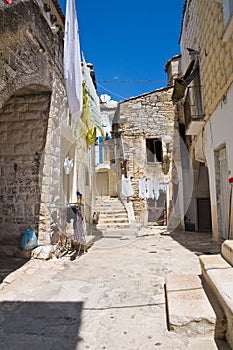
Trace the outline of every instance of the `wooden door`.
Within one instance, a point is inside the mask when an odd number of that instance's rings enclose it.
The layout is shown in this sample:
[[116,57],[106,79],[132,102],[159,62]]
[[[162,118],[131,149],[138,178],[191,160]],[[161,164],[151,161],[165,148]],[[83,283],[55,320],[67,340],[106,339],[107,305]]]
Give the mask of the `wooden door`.
[[108,196],[109,194],[109,177],[107,172],[100,172],[102,173],[97,173],[96,178],[96,195],[99,196]]

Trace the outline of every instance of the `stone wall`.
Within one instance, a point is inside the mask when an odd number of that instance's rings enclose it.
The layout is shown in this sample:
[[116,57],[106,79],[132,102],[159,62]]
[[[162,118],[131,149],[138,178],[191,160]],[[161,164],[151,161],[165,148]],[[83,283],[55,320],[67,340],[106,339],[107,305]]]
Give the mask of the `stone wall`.
[[[143,222],[146,208],[146,200],[139,198],[139,188],[138,183],[140,178],[147,177],[159,182],[169,182],[171,174],[165,175],[162,171],[162,166],[161,162],[147,163],[146,138],[157,138],[161,140],[163,145],[163,154],[166,154],[165,144],[163,142],[163,136],[168,135],[174,136],[174,108],[171,100],[172,88],[165,88],[124,101],[119,104],[118,116],[115,118],[114,123],[118,123],[118,127],[122,130],[122,137],[124,152],[124,159],[127,159],[127,176],[132,178],[132,185],[134,190],[134,194],[132,198],[135,215],[137,221]],[[118,137],[118,149],[121,149],[121,143]],[[172,153],[173,146],[171,142],[170,149]]]
[[[201,157],[208,167],[210,196],[211,202],[212,232],[214,240],[221,238],[227,238],[228,234],[228,221],[233,217],[229,213],[229,199],[230,187],[227,177],[231,176],[233,167],[232,156],[232,108],[231,104],[232,98],[233,67],[232,63],[233,59],[233,17],[231,13],[227,22],[225,16],[228,1],[208,0],[200,1],[196,0],[186,1],[186,9],[183,16],[183,21],[181,39],[182,66],[185,68],[190,60],[190,57],[186,48],[189,47],[199,51],[200,73],[201,85],[203,96],[205,120],[206,122],[198,138],[197,143],[193,142],[191,150],[195,148],[196,154],[198,148],[201,149]],[[226,153],[225,163],[227,171],[223,170],[220,176],[219,166],[218,153],[225,149]],[[194,176],[196,171],[198,169],[194,169]],[[230,212],[233,213],[233,207]]]
[[0,112],[0,163],[1,167],[0,178],[0,190],[1,194],[0,207],[0,233],[1,231],[0,239],[8,237],[13,233],[18,234],[28,227],[32,226],[38,229],[38,222],[40,206],[40,195],[39,172],[40,162],[44,148],[47,129],[48,116],[50,105],[50,93],[41,93],[43,94],[32,95],[14,96],[9,99]]
[[61,154],[62,123],[66,117],[67,107],[63,77],[63,34],[59,31],[54,35],[38,4],[31,0],[22,2],[16,0],[9,6],[1,3],[0,10],[0,109],[1,159],[1,197],[4,201],[1,205],[1,229],[0,239],[19,237],[25,228],[32,226],[39,230],[39,240],[45,243],[50,243],[50,227],[51,217],[50,206],[55,205],[61,201],[62,175],[62,165],[64,160]]
[[200,50],[200,65],[202,85],[203,95],[205,108],[206,120],[211,115],[233,81],[233,46],[232,25],[224,26],[223,6],[223,2],[208,0],[195,0],[187,2],[187,7],[184,15],[181,42],[181,49],[183,66],[187,64],[183,63],[188,60],[188,53],[186,49],[188,47]]

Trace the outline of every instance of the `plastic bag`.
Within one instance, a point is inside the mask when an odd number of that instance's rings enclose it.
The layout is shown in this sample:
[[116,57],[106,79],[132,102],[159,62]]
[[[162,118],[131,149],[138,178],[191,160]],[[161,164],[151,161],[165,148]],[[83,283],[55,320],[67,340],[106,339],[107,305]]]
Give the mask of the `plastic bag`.
[[36,234],[36,231],[32,229],[27,229],[24,233],[21,239],[21,249],[26,250],[31,250],[38,246],[38,242]]

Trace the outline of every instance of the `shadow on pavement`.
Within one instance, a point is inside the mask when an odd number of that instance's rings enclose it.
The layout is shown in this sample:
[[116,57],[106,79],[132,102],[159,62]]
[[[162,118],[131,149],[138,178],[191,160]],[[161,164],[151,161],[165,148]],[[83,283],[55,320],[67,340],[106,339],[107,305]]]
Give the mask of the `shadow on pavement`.
[[18,240],[2,242],[0,242],[0,283],[2,283],[5,277],[7,277],[11,272],[15,271],[25,264],[30,258],[29,252],[24,252],[19,248],[19,244],[20,244]]
[[0,346],[1,350],[23,350],[27,349],[40,350],[53,350],[74,350],[78,348],[77,345],[81,339],[79,336],[79,330],[81,322],[82,302],[13,302],[7,301],[5,302],[1,302],[0,309],[0,318],[1,322],[0,337]]
[[175,231],[171,233],[170,232],[170,236],[180,244],[197,255],[206,254],[216,254],[220,253],[221,249],[221,244],[222,243],[213,241],[211,232],[201,232],[179,231]]
[[2,283],[5,277],[6,277],[11,273],[14,271],[15,271],[25,264],[28,260],[20,258],[10,257],[7,256],[3,257],[0,256],[0,283]]

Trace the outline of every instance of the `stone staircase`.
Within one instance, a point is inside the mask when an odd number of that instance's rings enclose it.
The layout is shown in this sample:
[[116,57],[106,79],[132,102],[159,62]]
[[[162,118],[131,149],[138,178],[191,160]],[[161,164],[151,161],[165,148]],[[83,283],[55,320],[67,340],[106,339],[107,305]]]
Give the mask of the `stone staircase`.
[[[180,274],[169,275],[165,276],[165,286],[168,326],[169,330],[179,333],[185,333],[192,337],[206,337],[217,342],[221,341],[222,346],[218,349],[233,349],[233,240],[226,240],[221,247],[221,254],[200,255],[199,258],[202,274],[201,276]],[[211,349],[217,349],[215,343]]]
[[98,222],[92,229],[92,234],[96,235],[105,236],[115,236],[134,235],[136,234],[136,230],[130,226],[130,223],[128,217],[128,213],[124,205],[118,198],[112,197],[96,197],[95,212],[98,213]]

